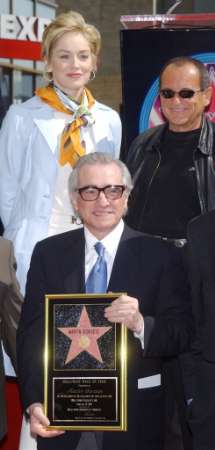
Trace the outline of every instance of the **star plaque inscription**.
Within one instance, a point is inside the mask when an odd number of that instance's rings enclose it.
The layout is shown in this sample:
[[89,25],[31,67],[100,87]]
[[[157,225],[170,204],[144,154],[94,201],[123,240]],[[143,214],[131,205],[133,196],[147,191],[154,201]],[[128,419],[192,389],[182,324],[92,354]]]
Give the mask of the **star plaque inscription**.
[[84,294],[46,295],[45,302],[45,381],[44,385],[45,403],[45,412],[50,421],[50,427],[64,429],[82,430],[125,431],[127,426],[127,336],[126,329],[123,325],[110,323],[104,316],[104,310],[120,293],[112,294]]

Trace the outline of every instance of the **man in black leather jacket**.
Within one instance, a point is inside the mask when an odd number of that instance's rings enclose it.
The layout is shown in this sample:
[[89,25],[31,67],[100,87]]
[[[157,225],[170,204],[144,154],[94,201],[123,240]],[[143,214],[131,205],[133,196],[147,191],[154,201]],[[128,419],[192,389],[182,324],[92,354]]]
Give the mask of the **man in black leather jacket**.
[[[204,116],[204,110],[209,105],[212,91],[208,74],[203,64],[190,58],[180,57],[169,61],[163,69],[160,78],[160,94],[162,111],[167,120],[166,124],[151,129],[140,135],[134,140],[128,153],[128,157],[126,162],[134,180],[134,187],[130,202],[127,220],[130,226],[147,233],[171,239],[186,238],[186,229],[188,221],[195,216],[215,208],[215,177],[214,164],[215,142],[215,125],[207,120]],[[190,208],[180,218],[179,204],[173,205],[183,193],[187,195],[181,200],[192,203]],[[160,217],[155,204],[150,204],[151,199],[159,203]],[[180,224],[173,223],[171,216],[177,216]],[[161,208],[162,204],[169,217],[164,221],[164,212]],[[187,156],[187,161],[182,162],[182,157]],[[188,145],[187,154],[182,150]],[[173,191],[173,187],[177,187],[177,192]],[[152,194],[157,194],[155,200]],[[194,94],[190,98],[185,96]]]
[[[212,91],[208,71],[201,62],[187,57],[180,57],[169,60],[162,70],[160,76],[160,96],[162,112],[167,123],[148,130],[136,138],[130,147],[126,163],[132,175],[134,184],[126,220],[128,224],[134,228],[167,242],[167,245],[174,245],[182,248],[183,253],[187,235],[187,224],[193,218],[215,207],[215,173],[214,166],[215,144],[215,125],[206,119],[204,112],[211,100]],[[171,406],[168,413],[169,418],[174,415],[172,396],[171,391],[173,391],[177,401],[183,437],[183,446],[179,434],[174,433],[169,419],[167,424],[169,440],[165,449],[190,450],[192,445],[184,417],[183,390],[180,380],[181,376],[178,361],[173,361],[172,366],[167,368],[166,383],[168,400]],[[190,383],[186,380],[187,391],[186,396],[188,400],[193,395]]]
[[[133,142],[129,150],[127,164],[132,173],[134,182],[134,188],[131,199],[129,212],[126,220],[134,227],[139,230],[144,230],[142,221],[144,216],[144,208],[146,204],[149,192],[150,185],[153,180],[157,166],[161,157],[160,152],[161,142],[165,133],[168,128],[168,124],[164,124],[150,129],[136,138]],[[215,124],[209,121],[202,115],[201,133],[198,144],[193,153],[193,159],[196,178],[196,191],[198,195],[200,210],[202,214],[210,210],[215,208],[215,167],[214,163],[215,153]],[[146,188],[143,189],[142,184],[144,181]]]

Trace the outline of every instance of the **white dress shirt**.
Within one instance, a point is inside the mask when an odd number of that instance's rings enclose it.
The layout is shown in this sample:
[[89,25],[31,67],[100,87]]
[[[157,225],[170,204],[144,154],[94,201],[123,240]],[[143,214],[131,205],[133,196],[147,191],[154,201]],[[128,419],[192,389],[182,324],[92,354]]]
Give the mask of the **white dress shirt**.
[[[107,286],[109,282],[116,253],[118,248],[119,242],[124,229],[124,223],[122,218],[115,228],[104,238],[100,241],[105,248],[105,258],[107,265]],[[84,227],[85,239],[85,283],[89,274],[97,259],[98,255],[94,247],[98,240],[86,227]]]
[[[115,257],[118,247],[124,228],[124,223],[122,218],[115,228],[104,238],[100,241],[105,248],[105,258],[107,265],[107,286],[108,286],[110,278]],[[85,283],[91,270],[95,264],[98,257],[98,255],[95,249],[95,245],[99,240],[90,232],[86,226],[84,227],[85,241]],[[144,350],[144,323],[142,329],[140,333],[134,333],[134,336],[140,340],[141,346]]]

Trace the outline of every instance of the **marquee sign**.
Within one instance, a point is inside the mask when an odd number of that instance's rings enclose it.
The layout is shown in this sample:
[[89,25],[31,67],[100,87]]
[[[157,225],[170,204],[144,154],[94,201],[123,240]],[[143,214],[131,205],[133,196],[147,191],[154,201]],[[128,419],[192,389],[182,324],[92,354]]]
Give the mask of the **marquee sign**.
[[17,16],[9,14],[2,14],[0,17],[0,58],[13,58],[18,59],[41,60],[41,45],[42,35],[45,27],[50,23],[50,19],[46,18],[34,17]]

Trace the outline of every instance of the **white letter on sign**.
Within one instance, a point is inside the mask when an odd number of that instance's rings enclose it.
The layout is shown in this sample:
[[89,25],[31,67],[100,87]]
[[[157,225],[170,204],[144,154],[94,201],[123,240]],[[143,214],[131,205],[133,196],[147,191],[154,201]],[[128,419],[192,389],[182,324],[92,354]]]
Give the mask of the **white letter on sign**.
[[19,30],[19,26],[16,19],[16,16],[7,14],[4,14],[0,16],[1,22],[1,38],[6,39],[16,39],[17,34]]
[[46,18],[39,18],[38,21],[38,41],[42,41],[42,38],[43,32],[45,28],[51,21],[50,19]]
[[18,36],[18,40],[25,40],[29,39],[31,41],[36,41],[37,39],[34,32],[33,26],[35,22],[38,19],[35,17],[31,17],[27,18],[23,16],[19,16],[19,20],[21,24],[23,27],[19,35]]

